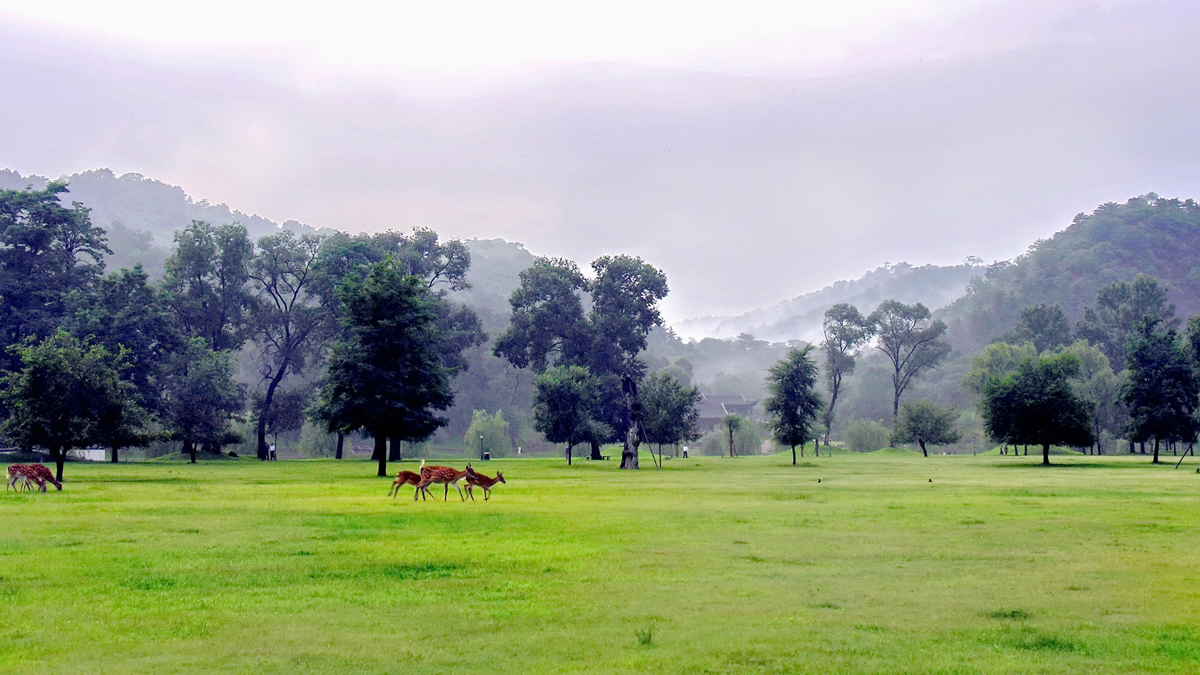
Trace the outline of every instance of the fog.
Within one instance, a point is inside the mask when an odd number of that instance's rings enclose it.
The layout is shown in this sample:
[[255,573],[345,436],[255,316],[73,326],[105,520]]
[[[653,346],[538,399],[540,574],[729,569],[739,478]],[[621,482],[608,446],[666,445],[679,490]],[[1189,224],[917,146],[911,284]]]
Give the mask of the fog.
[[669,319],[743,312],[856,276],[885,262],[956,264],[968,256],[1006,259],[1068,224],[1076,213],[1146,192],[1194,198],[1200,175],[1200,131],[1194,115],[1200,101],[1200,45],[1188,36],[1197,16],[1185,3],[1078,3],[1085,8],[1111,5],[1122,11],[1058,13],[1054,30],[1021,28],[1023,3],[1003,3],[1007,9],[921,29],[932,47],[924,52],[909,42],[851,46],[843,57],[780,62],[758,53],[744,63],[712,51],[678,64],[559,62],[551,65],[508,65],[504,75],[460,77],[461,88],[420,89],[415,78],[371,77],[369,63],[307,81],[281,61],[243,59],[237,52],[171,51],[170,44],[130,45],[114,37],[81,36],[76,29],[0,18],[1,168],[53,176],[100,167],[139,173],[183,187],[189,194],[280,221],[295,219],[315,226],[369,231],[427,225],[448,236],[520,240],[533,252],[587,261],[604,253],[633,252],[665,270],[673,290],[665,308]]

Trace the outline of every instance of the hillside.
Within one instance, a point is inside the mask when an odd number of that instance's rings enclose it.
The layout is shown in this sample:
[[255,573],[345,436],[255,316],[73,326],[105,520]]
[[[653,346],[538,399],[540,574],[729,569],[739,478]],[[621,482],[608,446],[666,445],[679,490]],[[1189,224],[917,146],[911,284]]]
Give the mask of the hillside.
[[949,337],[958,350],[971,353],[1017,323],[1021,308],[1040,302],[1061,304],[1072,326],[1095,300],[1098,289],[1116,280],[1132,280],[1139,272],[1155,277],[1169,289],[1168,296],[1184,319],[1200,312],[1200,205],[1192,200],[1166,199],[1150,194],[1128,200],[1125,204],[1107,203],[1088,214],[1078,214],[1070,226],[1048,239],[1035,242],[1026,253],[1012,261],[995,264],[969,286],[968,292],[940,313],[950,327]]
[[963,295],[972,278],[980,274],[984,267],[971,263],[953,266],[928,265],[916,267],[905,262],[893,265],[884,265],[854,280],[837,282],[822,289],[771,306],[731,317],[705,317],[683,321],[675,326],[676,333],[686,338],[715,337],[727,340],[746,332],[761,340],[780,342],[797,339],[812,342],[821,339],[824,313],[831,305],[848,301],[867,313],[885,299],[896,299],[906,303],[920,302],[933,309],[944,306]]

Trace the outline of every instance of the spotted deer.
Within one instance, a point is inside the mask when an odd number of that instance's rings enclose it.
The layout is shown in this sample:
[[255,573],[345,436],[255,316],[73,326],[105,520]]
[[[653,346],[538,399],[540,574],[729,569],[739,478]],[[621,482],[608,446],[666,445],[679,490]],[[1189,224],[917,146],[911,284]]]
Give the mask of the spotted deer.
[[[416,487],[420,485],[423,474],[425,470],[425,462],[423,459],[418,473],[404,470],[398,472],[396,479],[393,483],[389,496],[394,498],[398,493],[400,488],[405,485],[411,484]],[[417,492],[422,492],[423,501],[428,491],[418,487]]]
[[494,478],[490,478],[483,474],[477,473],[468,465],[466,472],[466,483],[467,493],[474,502],[473,491],[473,487],[480,487],[483,491],[486,501],[490,499],[490,493],[493,486],[497,483],[507,483],[499,471]]
[[52,471],[42,464],[36,464],[26,465],[26,470],[33,476],[35,481],[39,484],[42,492],[46,492],[45,483],[50,481],[60,492],[62,489],[62,485],[55,477]]
[[[469,464],[467,469],[459,471],[450,467],[434,466],[427,467],[421,466],[421,481],[417,486],[417,492],[425,491],[430,484],[444,484],[444,501],[448,501],[448,489],[450,484],[454,485],[459,493],[461,501],[466,501],[458,482],[464,478],[470,469]],[[417,496],[414,492],[414,502]]]
[[[6,472],[6,493],[11,488],[19,492],[30,486],[31,482],[26,465],[20,464],[12,464],[7,467]],[[18,486],[18,481],[22,484]]]

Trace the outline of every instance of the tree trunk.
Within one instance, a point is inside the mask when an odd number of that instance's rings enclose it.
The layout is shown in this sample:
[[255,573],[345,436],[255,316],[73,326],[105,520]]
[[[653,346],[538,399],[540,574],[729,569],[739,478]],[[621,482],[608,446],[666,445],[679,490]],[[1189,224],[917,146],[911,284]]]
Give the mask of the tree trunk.
[[195,444],[193,443],[190,447],[190,463],[195,464],[196,462],[196,457],[197,453]]
[[1140,454],[1145,455],[1146,453],[1146,446],[1145,441],[1140,441],[1139,444]]
[[729,432],[729,455],[732,459],[735,455],[734,451],[733,430],[730,426],[728,430]]
[[[839,394],[841,377],[840,374],[835,374],[833,383],[831,389],[830,402],[827,408],[824,416],[824,420],[826,428],[825,435],[825,444],[828,448],[830,441],[830,436],[832,424],[834,417],[834,410]],[[793,455],[795,453],[793,446]]]
[[818,457],[820,456],[819,452],[820,446],[820,436],[814,439],[814,456]]
[[791,448],[793,457],[793,466],[797,465],[797,461],[796,446],[792,444]]
[[266,391],[256,427],[257,445],[257,455],[260,460],[267,460],[269,451],[266,441],[266,413],[269,409],[273,401],[273,396],[285,373],[287,368],[286,361],[282,367],[278,369],[275,375],[270,382]]
[[110,461],[113,463],[118,463],[119,447],[115,445],[110,448],[112,452]]
[[921,448],[924,457],[928,457],[928,452],[927,454],[926,446],[924,441],[919,439],[918,442]]
[[56,479],[61,483],[63,478],[63,474],[66,454],[65,450],[61,448],[51,449],[51,455],[56,464]]
[[1049,453],[1050,445],[1047,443],[1043,443],[1043,461],[1042,463],[1045,467],[1050,465],[1049,457]]
[[594,461],[599,460],[604,460],[603,456],[600,450],[600,443],[593,439],[590,443],[591,454],[590,459]]
[[389,450],[389,461],[402,461],[402,450],[401,441],[394,436],[390,437]]
[[335,459],[339,460],[343,459],[344,435],[340,430],[337,434],[337,441]]
[[568,443],[565,453],[567,461],[570,467],[572,463],[572,445]]
[[1159,464],[1159,440],[1157,435],[1154,440],[1153,447],[1153,455],[1152,464]]
[[1028,445],[1024,445],[1024,456],[1028,456]]
[[1135,454],[1135,445],[1134,441],[1130,440],[1128,445],[1129,449],[1129,454]]
[[378,464],[378,471],[377,475],[380,477],[387,477],[387,437],[383,432],[374,434],[374,449],[373,458],[377,458]]

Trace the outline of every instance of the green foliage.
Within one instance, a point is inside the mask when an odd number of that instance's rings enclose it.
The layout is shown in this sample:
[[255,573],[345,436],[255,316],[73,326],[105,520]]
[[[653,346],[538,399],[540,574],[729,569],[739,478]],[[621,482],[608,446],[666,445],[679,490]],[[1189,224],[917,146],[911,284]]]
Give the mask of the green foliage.
[[1189,355],[1174,329],[1170,328],[1164,332],[1156,331],[1153,322],[1146,321],[1140,336],[1127,343],[1129,370],[1129,376],[1120,393],[1121,401],[1128,407],[1129,419],[1127,430],[1132,441],[1154,440],[1154,463],[1158,462],[1159,440],[1193,442],[1197,432],[1196,410],[1199,400],[1197,373]]
[[846,447],[852,451],[860,453],[873,452],[888,446],[891,434],[888,429],[873,420],[861,419],[856,419],[846,425],[842,434]]
[[[385,437],[409,442],[425,440],[446,421],[436,413],[449,407],[453,400],[448,374],[436,350],[441,336],[436,324],[436,313],[427,284],[412,276],[404,275],[394,262],[386,261],[372,265],[365,279],[348,276],[338,289],[343,311],[341,319],[343,335],[332,347],[318,412],[331,432],[364,430],[378,440]],[[386,475],[386,456],[380,453],[379,475]]]
[[1133,282],[1118,281],[1101,288],[1097,295],[1095,306],[1085,309],[1084,314],[1076,329],[1077,335],[1100,348],[1112,363],[1125,365],[1129,341],[1137,338],[1144,322],[1160,323],[1165,327],[1176,328],[1181,321],[1175,316],[1175,306],[1167,302],[1167,288],[1160,285],[1154,277],[1138,274]]
[[475,410],[473,416],[472,422],[463,439],[463,445],[466,458],[480,458],[481,450],[489,453],[494,458],[508,457],[512,451],[512,446],[510,436],[510,426],[498,410],[493,416],[485,410]]
[[817,367],[810,357],[811,345],[801,349],[790,349],[786,359],[770,368],[767,379],[767,387],[770,394],[764,403],[764,408],[771,418],[769,426],[776,441],[792,450],[794,465],[796,461],[795,447],[815,437],[813,427],[823,406],[821,398],[815,390],[818,373]]
[[926,445],[945,445],[957,443],[962,437],[962,431],[955,426],[960,415],[959,411],[951,408],[944,408],[926,400],[918,400],[904,404],[897,419],[894,434],[894,441],[898,443],[909,443],[916,442],[921,448],[924,456],[928,456]]
[[1084,341],[1077,341],[1061,351],[1073,356],[1079,361],[1080,367],[1079,373],[1072,385],[1076,394],[1090,406],[1093,435],[1099,452],[1103,452],[1101,445],[1104,439],[1122,431],[1129,414],[1119,398],[1123,378],[1112,371],[1108,359],[1099,349]]
[[534,415],[535,427],[549,442],[566,444],[568,463],[571,459],[571,448],[576,444],[600,437],[610,436],[612,432],[603,421],[600,380],[584,366],[555,366],[538,375],[534,381]]
[[141,419],[128,384],[120,379],[120,371],[126,366],[124,353],[111,354],[101,345],[95,345],[79,340],[62,330],[40,342],[28,338],[13,350],[19,360],[19,369],[5,375],[0,397],[10,413],[2,426],[4,435],[20,448],[40,447],[48,450],[57,462],[57,477],[61,482],[65,455],[68,450],[104,442],[119,432],[131,432],[130,423]]
[[193,337],[175,357],[164,399],[164,421],[174,439],[183,441],[184,449],[195,463],[196,446],[200,445],[209,452],[219,452],[221,446],[239,441],[239,437],[230,427],[231,418],[242,410],[245,389],[234,381],[235,365],[231,352],[210,350],[204,337]]
[[878,338],[877,346],[887,357],[892,367],[893,403],[892,410],[893,418],[898,414],[900,399],[912,380],[927,370],[936,366],[950,351],[950,346],[942,340],[947,325],[940,320],[930,321],[930,311],[923,304],[905,305],[895,300],[886,300],[867,318]]
[[853,304],[841,303],[831,307],[824,315],[822,349],[825,354],[825,368],[826,384],[830,394],[829,404],[826,408],[823,420],[826,431],[826,445],[833,425],[835,408],[840,392],[843,377],[854,372],[857,357],[872,338],[875,327]]
[[253,247],[245,227],[237,223],[216,227],[204,221],[195,221],[175,235],[176,249],[168,259],[163,283],[181,329],[188,338],[202,337],[211,350],[238,350],[249,337],[252,329],[252,312],[256,302],[249,285],[248,267],[253,257]]
[[1021,309],[1021,318],[1016,328],[1002,336],[1003,341],[1016,344],[1032,343],[1037,352],[1057,349],[1071,343],[1071,329],[1064,312],[1059,304],[1049,305],[1041,302]]
[[1011,445],[1040,445],[1043,449],[1043,464],[1049,464],[1049,449],[1050,445],[1089,446],[1094,442],[1088,404],[1073,392],[1070,381],[1079,376],[1080,361],[1070,354],[1035,358],[1022,362],[1013,374],[1001,378],[991,377],[985,386],[982,414],[986,431],[994,441]]
[[647,442],[659,445],[673,445],[696,437],[699,414],[697,405],[702,397],[696,387],[684,387],[679,380],[667,373],[654,373],[647,376],[639,388],[643,416],[642,420]]
[[990,344],[972,358],[971,369],[962,381],[963,386],[976,395],[982,397],[988,382],[993,379],[1005,377],[1014,372],[1020,364],[1034,358],[1039,354],[1033,343],[1027,342],[1015,345],[1003,342]]

